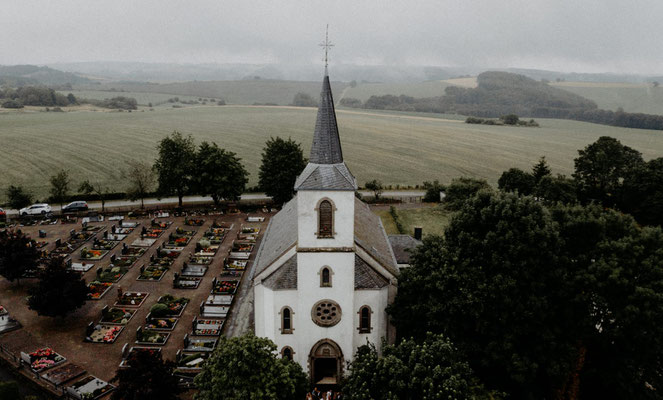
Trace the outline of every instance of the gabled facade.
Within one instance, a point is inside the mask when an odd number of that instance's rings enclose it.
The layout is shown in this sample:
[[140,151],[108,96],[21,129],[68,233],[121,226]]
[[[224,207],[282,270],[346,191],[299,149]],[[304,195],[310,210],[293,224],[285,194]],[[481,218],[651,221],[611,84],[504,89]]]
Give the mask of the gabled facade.
[[256,335],[269,338],[276,343],[282,356],[291,358],[302,365],[316,385],[332,385],[338,382],[357,348],[369,341],[379,347],[383,338],[392,341],[394,334],[384,309],[395,297],[397,269],[395,258],[380,219],[362,202],[355,197],[356,181],[344,163],[329,78],[326,74],[324,79],[309,163],[295,183],[296,196],[288,203],[271,220],[259,249],[255,263],[253,280],[255,301],[254,306]]

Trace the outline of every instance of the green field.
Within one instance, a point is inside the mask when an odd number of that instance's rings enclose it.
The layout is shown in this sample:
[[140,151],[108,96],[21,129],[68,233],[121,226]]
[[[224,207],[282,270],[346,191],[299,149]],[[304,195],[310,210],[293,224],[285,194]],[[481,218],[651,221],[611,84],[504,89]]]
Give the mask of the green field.
[[[250,173],[250,185],[256,185],[262,146],[270,136],[291,137],[301,143],[307,154],[310,147],[316,112],[313,108],[226,106],[193,106],[180,109],[158,108],[154,111],[132,112],[79,112],[57,113],[33,112],[9,112],[0,114],[0,189],[12,184],[24,184],[41,197],[48,193],[48,177],[60,168],[69,169],[75,186],[84,179],[109,182],[117,191],[126,189],[120,174],[130,159],[154,161],[157,142],[174,130],[193,135],[197,142],[208,140],[239,154]],[[646,159],[663,156],[663,132],[612,127],[572,121],[542,119],[540,128],[473,125],[437,118],[385,113],[370,113],[359,110],[338,110],[338,117],[345,159],[361,185],[374,177],[388,184],[414,185],[426,180],[438,179],[444,183],[462,175],[487,178],[493,185],[502,172],[511,167],[530,168],[542,154],[546,156],[555,173],[571,174],[577,151],[603,135],[612,136],[642,152]]]
[[[315,82],[270,80],[256,80],[228,81],[199,81],[158,84],[140,83],[116,83],[104,85],[100,87],[79,87],[80,90],[97,92],[101,89],[105,91],[110,89],[123,90],[127,93],[134,93],[138,102],[144,104],[139,98],[150,98],[150,94],[164,95],[165,99],[177,96],[187,96],[191,99],[208,98],[223,99],[229,104],[252,104],[256,103],[286,105],[291,104],[295,95],[299,92],[307,93],[317,100],[320,95],[322,81]],[[338,82],[331,82],[334,93],[340,94],[348,84]],[[111,94],[122,95],[123,92],[110,92]]]
[[439,81],[426,81],[428,82],[410,83],[366,83],[358,84],[355,88],[347,87],[343,93],[339,94],[335,100],[340,101],[341,98],[354,98],[365,101],[372,96],[393,95],[404,95],[418,98],[443,96],[445,88],[452,85]]
[[[430,235],[442,235],[451,217],[452,213],[439,206],[425,206],[421,208],[398,208],[397,213],[400,219],[406,234],[412,235],[415,227],[423,227],[423,237]],[[375,213],[380,216],[386,231],[388,235],[399,234],[392,216],[388,210],[374,210]]]
[[599,108],[616,111],[620,107],[627,112],[654,114],[663,115],[663,87],[654,88],[650,85],[642,84],[603,84],[576,82],[563,82],[558,84],[551,84],[554,86],[574,93],[596,102]]

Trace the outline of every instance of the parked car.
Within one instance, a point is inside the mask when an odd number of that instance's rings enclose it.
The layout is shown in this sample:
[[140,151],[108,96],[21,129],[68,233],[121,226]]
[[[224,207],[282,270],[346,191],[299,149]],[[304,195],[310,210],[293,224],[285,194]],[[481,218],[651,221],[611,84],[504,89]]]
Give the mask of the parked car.
[[28,207],[20,209],[18,213],[22,216],[35,215],[45,215],[51,213],[51,209],[50,205],[43,203],[39,204],[34,204]]
[[1,207],[0,209],[0,221],[2,221],[6,220],[6,213]]
[[88,204],[84,201],[74,201],[62,207],[62,213],[70,212],[83,211],[87,211],[88,209]]

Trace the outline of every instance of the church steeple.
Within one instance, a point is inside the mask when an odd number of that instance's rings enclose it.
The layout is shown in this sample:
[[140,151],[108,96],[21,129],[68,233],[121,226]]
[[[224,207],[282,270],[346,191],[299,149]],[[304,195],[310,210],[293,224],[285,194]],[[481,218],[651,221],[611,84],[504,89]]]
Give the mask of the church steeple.
[[357,189],[356,180],[344,163],[335,111],[333,97],[328,72],[328,50],[332,46],[327,35],[325,41],[321,44],[325,49],[325,71],[310,156],[308,165],[299,176],[295,183],[295,191],[312,190],[330,190],[353,191]]
[[310,157],[310,162],[317,164],[338,164],[343,162],[342,152],[338,130],[332,93],[328,74],[325,74],[322,89],[318,111]]

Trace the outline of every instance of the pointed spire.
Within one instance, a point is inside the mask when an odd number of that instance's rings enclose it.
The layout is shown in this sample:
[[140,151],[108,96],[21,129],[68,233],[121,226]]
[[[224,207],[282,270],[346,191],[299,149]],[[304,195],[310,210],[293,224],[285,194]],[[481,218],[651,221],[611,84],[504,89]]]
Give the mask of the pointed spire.
[[323,83],[316,124],[309,162],[316,164],[335,164],[342,163],[343,159],[336,118],[333,98],[329,79],[328,75],[325,75]]

